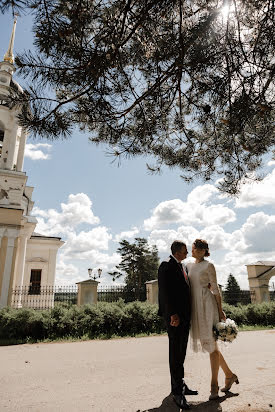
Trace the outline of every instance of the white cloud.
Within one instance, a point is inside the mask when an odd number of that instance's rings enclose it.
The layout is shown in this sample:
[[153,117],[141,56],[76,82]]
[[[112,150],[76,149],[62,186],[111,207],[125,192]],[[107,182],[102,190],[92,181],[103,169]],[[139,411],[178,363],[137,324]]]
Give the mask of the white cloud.
[[188,203],[197,203],[202,204],[207,202],[214,194],[218,193],[218,189],[214,186],[209,184],[204,184],[206,185],[200,185],[193,189],[190,193],[187,198]]
[[[79,224],[93,225],[99,223],[99,218],[94,215],[92,209],[92,203],[88,196],[82,192],[78,194],[70,194],[67,203],[61,203],[61,212],[54,209],[44,210],[34,207],[34,215],[37,215],[38,224],[35,231],[47,235],[62,235],[62,239],[65,243],[57,257],[56,282],[57,285],[70,285],[88,278],[88,267],[93,268],[96,273],[98,268],[102,269],[102,277],[99,281],[103,284],[112,284],[112,279],[108,272],[114,270],[121,260],[121,256],[116,253],[108,253],[109,249],[109,242],[112,238],[108,228],[104,226],[98,226],[90,230],[85,230],[77,231]],[[131,230],[136,233],[137,227]]]
[[[189,261],[191,256],[191,244],[197,238],[204,238],[209,242],[211,256],[217,269],[219,283],[225,284],[229,273],[233,273],[242,288],[248,288],[247,274],[245,265],[258,260],[275,260],[274,252],[275,248],[275,215],[268,215],[262,212],[251,214],[243,225],[236,230],[230,232],[224,230],[223,225],[236,219],[234,211],[222,203],[228,199],[220,200],[218,190],[213,185],[205,185],[196,188],[188,195],[186,203],[179,199],[169,200],[160,203],[154,210],[150,218],[145,220],[144,225],[149,232],[148,243],[157,245],[159,252],[163,257],[170,254],[170,245],[176,239],[186,241],[189,251]],[[112,279],[107,273],[114,270],[121,260],[121,256],[117,253],[110,252],[110,240],[118,241],[124,238],[132,239],[140,232],[138,228],[134,226],[127,230],[120,233],[113,237],[108,227],[98,226],[94,228],[78,228],[80,224],[89,225],[96,225],[100,222],[98,217],[94,215],[90,198],[83,193],[69,195],[67,203],[61,203],[59,211],[55,209],[43,210],[35,207],[34,212],[39,222],[36,231],[48,235],[61,235],[66,242],[58,255],[57,276],[57,284],[71,284],[88,278],[87,268],[92,267],[96,273],[98,268],[103,269],[102,284],[112,284]],[[246,201],[251,201],[251,192],[247,194]],[[169,228],[170,224],[178,224],[178,227]]]
[[88,268],[93,268],[93,274],[98,275],[98,268],[102,269],[102,273],[99,280],[101,285],[112,284],[112,279],[108,272],[114,271],[116,266],[120,263],[121,259],[120,255],[115,253],[108,255],[107,253],[103,253],[93,250],[83,259],[73,259],[69,259],[70,257],[65,254],[61,253],[59,254],[57,259],[56,278],[56,285],[72,285],[78,282],[88,279]]
[[170,254],[170,245],[176,239],[182,240],[186,242],[189,250],[189,256],[185,262],[192,261],[191,254],[191,245],[195,238],[201,238],[206,239],[209,244],[211,256],[209,260],[213,259],[216,268],[218,281],[221,284],[225,285],[229,274],[232,273],[236,278],[239,284],[242,289],[249,289],[248,279],[246,265],[261,260],[275,260],[274,249],[275,251],[275,216],[259,212],[250,215],[242,226],[238,229],[231,232],[227,232],[219,225],[212,225],[199,230],[192,226],[180,226],[176,229],[156,229],[151,232],[148,239],[150,244],[156,244],[160,253],[164,258]]
[[241,192],[235,203],[235,207],[240,208],[267,206],[269,205],[274,207],[275,203],[275,189],[274,191],[275,183],[275,167],[262,181],[250,183],[248,182],[242,186]]
[[93,268],[93,274],[98,275],[98,268],[102,269],[102,273],[100,279],[98,279],[101,285],[108,285],[113,284],[112,277],[107,273],[114,271],[116,266],[120,263],[121,259],[120,255],[115,254],[109,255],[102,253],[98,253],[95,251],[93,251],[93,258],[85,260],[69,260],[67,256],[62,253],[58,254],[56,270],[56,279],[55,284],[58,286],[74,286],[78,282],[88,279],[88,268]]
[[[275,250],[275,215],[268,215],[262,212],[258,212],[250,215],[241,227],[231,233],[224,232],[220,239],[219,238],[218,232],[222,233],[220,229],[215,229],[214,234],[217,235],[216,239],[220,249],[224,249],[245,256],[249,255],[251,253],[255,253],[260,256],[265,253],[269,254]],[[207,232],[205,235],[205,239],[212,239]],[[259,257],[260,261],[264,258]],[[204,234],[202,230],[201,234]]]
[[67,203],[61,203],[61,213],[54,209],[42,210],[36,207],[33,210],[33,214],[37,217],[38,223],[36,231],[42,234],[48,235],[61,234],[66,234],[70,232],[79,225],[83,223],[91,224],[91,225],[99,223],[99,218],[94,215],[92,209],[92,202],[86,194],[82,193],[75,194],[70,194]]
[[274,251],[265,252],[257,251],[253,253],[245,253],[238,251],[230,251],[224,256],[222,264],[216,265],[217,273],[219,272],[221,279],[225,278],[224,285],[230,272],[235,276],[239,284],[242,289],[249,289],[249,285],[246,265],[254,263],[260,260],[269,261],[275,261],[275,255]]
[[83,280],[79,274],[79,270],[78,267],[71,263],[66,263],[62,254],[61,253],[58,257],[56,269],[56,280],[55,284],[58,285],[71,285],[79,281]]
[[[253,261],[251,254],[245,254],[240,250],[232,251],[231,247],[234,246],[234,242],[240,242],[243,238],[242,231],[237,235],[237,231],[230,233],[225,232],[220,226],[215,225],[205,228],[200,231],[191,226],[181,226],[176,230],[155,230],[150,233],[149,239],[149,243],[157,245],[159,251],[165,259],[170,253],[170,244],[176,239],[178,239],[186,242],[189,252],[188,257],[185,261],[185,264],[193,261],[191,254],[191,246],[193,241],[197,238],[202,238],[208,240],[211,256],[207,259],[213,262],[216,268],[218,283],[225,285],[229,274],[233,273],[242,288],[248,289],[248,279],[245,264],[250,263]],[[222,250],[222,256],[220,254]],[[226,251],[226,256],[224,253]]]
[[152,245],[156,245],[158,249],[159,252],[165,252],[169,254],[170,254],[170,247],[173,241],[176,240],[181,240],[185,242],[187,242],[185,237],[180,234],[180,228],[177,229],[179,230],[153,230],[150,234],[148,238],[148,243]]
[[258,252],[256,253],[270,252],[275,250],[275,215],[267,215],[263,212],[259,212],[249,216],[247,220],[241,229],[244,237],[245,242],[247,245],[247,251],[250,252]]
[[212,225],[200,231],[199,235],[198,233],[198,238],[206,239],[209,245],[210,253],[213,251],[227,249],[230,241],[231,239],[231,234],[226,232],[225,232],[223,228],[217,225]]
[[145,230],[151,230],[162,226],[166,224],[173,223],[177,223],[182,222],[183,214],[187,215],[187,209],[185,212],[185,203],[178,199],[166,201],[160,203],[153,211],[152,216],[144,221]]
[[49,153],[45,153],[41,150],[38,148],[41,148],[45,150],[46,152],[51,150],[52,146],[52,145],[44,143],[33,144],[27,143],[25,149],[25,156],[30,158],[33,160],[45,160],[50,159],[50,155]]
[[186,203],[179,199],[170,200],[159,203],[153,211],[151,217],[144,221],[144,226],[145,230],[151,230],[158,229],[166,225],[180,223],[188,225],[196,225],[209,226],[218,224],[219,225],[223,225],[227,223],[235,221],[236,217],[235,212],[222,204],[208,204],[210,198],[218,192],[214,186],[210,185],[204,185],[196,188],[189,194]]
[[247,272],[245,264],[248,264],[242,262],[238,264],[234,264],[234,260],[230,259],[227,260],[229,261],[224,262],[221,264],[217,264],[214,262],[216,270],[218,283],[224,286],[226,285],[228,278],[229,274],[232,273],[238,282],[238,283],[243,290],[248,290],[249,286]]
[[93,251],[104,250],[108,250],[108,243],[112,236],[112,235],[108,233],[108,229],[105,227],[98,227],[88,231],[82,231],[78,234],[74,232],[69,232],[67,237],[66,244],[63,248],[65,254],[71,258],[84,259],[90,256],[93,256]]
[[189,249],[189,254],[191,257],[191,246],[196,238],[201,238],[207,240],[211,253],[211,251],[227,249],[230,243],[232,234],[225,232],[223,228],[217,225],[213,225],[208,227],[207,227],[200,231],[195,228],[191,226],[181,226],[176,230],[153,230],[150,234],[148,240],[150,244],[156,244],[160,252],[170,252],[170,247],[171,243],[175,240],[180,240],[184,241],[187,245]]
[[232,250],[245,251],[247,248],[247,244],[246,244],[243,232],[241,229],[238,229],[231,233],[229,238],[227,242],[227,248],[228,250]]
[[115,240],[116,242],[120,242],[123,239],[132,239],[139,233],[139,229],[137,227],[133,227],[132,229],[128,231],[124,231],[119,234],[115,236]]
[[268,162],[267,165],[268,166],[275,166],[275,160],[272,160]]
[[[215,265],[217,270],[218,278],[220,283],[225,284],[229,273],[233,273],[242,289],[249,289],[248,279],[246,265],[260,260],[275,261],[275,256],[274,252],[275,248],[275,215],[270,216],[262,212],[258,212],[250,215],[240,229],[236,230],[231,233],[226,233],[222,234],[221,230],[217,229],[213,231],[222,235],[219,242],[219,234],[216,239],[220,249],[222,246],[226,252]],[[215,252],[215,244],[209,233],[202,233],[203,231],[199,234],[204,236],[209,242]],[[204,231],[208,230],[209,228],[204,229]]]
[[201,210],[202,215],[201,224],[205,226],[216,225],[216,224],[221,225],[223,225],[227,223],[232,222],[236,220],[236,216],[234,211],[229,208],[222,205],[223,204],[218,204],[216,205],[212,205],[205,207],[202,206],[202,212]]

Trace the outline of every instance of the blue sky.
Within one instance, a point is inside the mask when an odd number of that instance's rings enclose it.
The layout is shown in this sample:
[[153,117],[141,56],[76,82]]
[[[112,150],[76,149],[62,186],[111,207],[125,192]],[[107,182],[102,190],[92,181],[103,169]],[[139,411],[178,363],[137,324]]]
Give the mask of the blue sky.
[[[87,272],[88,267],[104,269],[101,284],[108,284],[112,282],[107,272],[114,269],[115,265],[119,263],[119,256],[116,252],[119,239],[133,240],[135,236],[146,237],[149,242],[158,246],[160,257],[165,259],[169,254],[169,246],[175,238],[186,240],[191,256],[191,243],[197,237],[202,237],[209,241],[211,255],[209,259],[215,263],[219,283],[225,284],[229,273],[234,273],[242,288],[248,288],[248,284],[245,264],[253,263],[258,260],[275,260],[275,215],[274,211],[275,199],[275,162],[266,158],[266,176],[261,183],[244,185],[239,198],[233,200],[221,195],[217,190],[214,181],[209,185],[197,180],[193,185],[187,185],[180,177],[180,170],[164,168],[161,175],[152,175],[147,172],[146,164],[150,159],[143,157],[123,161],[119,167],[106,153],[107,148],[103,146],[96,146],[90,143],[87,135],[75,130],[72,137],[67,140],[58,140],[54,142],[29,138],[25,158],[24,169],[28,176],[28,185],[34,186],[33,199],[36,205],[32,213],[39,219],[36,231],[45,234],[61,236],[66,243],[59,251],[56,276],[58,284],[71,284],[88,277]],[[32,20],[30,15],[18,18],[15,40],[14,54],[32,47],[33,37],[31,32]],[[12,26],[12,18],[10,14],[0,15],[0,57],[2,60],[7,48]],[[24,87],[24,81],[14,74],[15,79]]]

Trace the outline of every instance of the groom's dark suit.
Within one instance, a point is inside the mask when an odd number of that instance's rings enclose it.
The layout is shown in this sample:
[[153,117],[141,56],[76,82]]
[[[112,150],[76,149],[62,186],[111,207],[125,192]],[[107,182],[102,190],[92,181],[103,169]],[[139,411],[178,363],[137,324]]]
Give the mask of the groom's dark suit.
[[[164,318],[166,322],[169,341],[169,361],[172,393],[175,395],[180,395],[183,389],[184,367],[184,362],[185,358],[189,332],[191,311],[190,289],[182,271],[180,264],[171,256],[169,261],[162,262],[159,268],[158,275],[159,297],[159,310],[158,314]],[[170,325],[171,316],[176,314],[180,317],[180,324],[176,327]]]

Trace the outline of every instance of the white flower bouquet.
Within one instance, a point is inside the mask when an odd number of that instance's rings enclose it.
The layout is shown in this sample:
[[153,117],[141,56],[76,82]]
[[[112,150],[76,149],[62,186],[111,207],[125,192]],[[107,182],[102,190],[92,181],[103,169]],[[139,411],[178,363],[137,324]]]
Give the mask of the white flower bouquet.
[[216,340],[221,340],[225,342],[232,342],[236,337],[238,333],[238,328],[234,320],[227,318],[226,321],[222,321],[217,323],[213,328],[213,332]]

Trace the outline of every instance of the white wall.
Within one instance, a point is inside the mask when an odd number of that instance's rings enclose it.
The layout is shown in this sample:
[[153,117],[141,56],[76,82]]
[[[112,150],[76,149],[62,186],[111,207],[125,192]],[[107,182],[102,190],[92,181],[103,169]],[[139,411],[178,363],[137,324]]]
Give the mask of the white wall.
[[27,243],[27,247],[25,264],[23,286],[29,286],[30,282],[31,270],[34,269],[42,269],[41,286],[54,286],[55,278],[56,262],[57,250],[65,243],[55,238],[52,239],[48,238],[30,238]]

